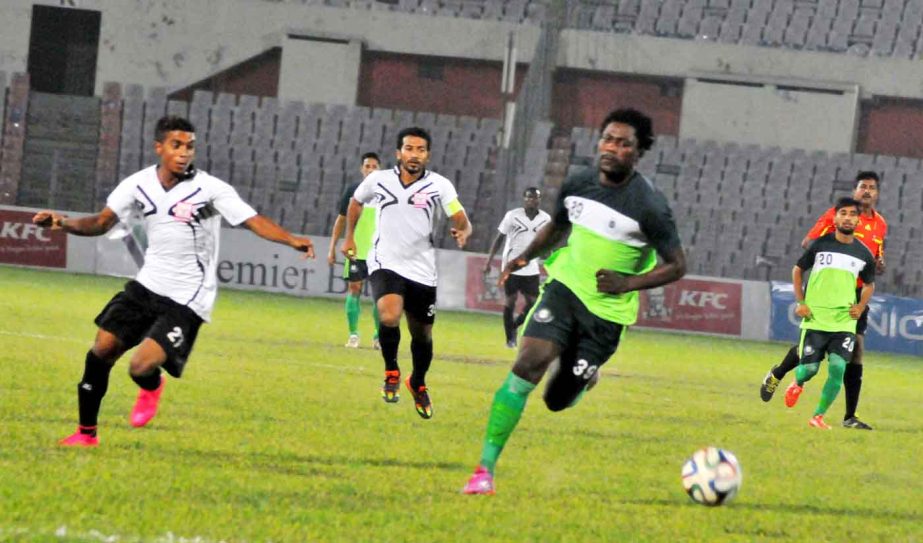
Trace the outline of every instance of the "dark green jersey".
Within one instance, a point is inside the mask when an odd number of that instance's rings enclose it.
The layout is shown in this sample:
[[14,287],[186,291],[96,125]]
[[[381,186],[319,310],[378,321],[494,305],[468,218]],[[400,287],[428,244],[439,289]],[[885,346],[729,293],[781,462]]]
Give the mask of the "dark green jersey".
[[856,333],[856,321],[849,316],[849,308],[856,303],[856,279],[860,279],[866,284],[873,284],[875,277],[875,261],[873,255],[863,243],[855,239],[849,244],[838,242],[834,232],[819,238],[812,243],[797,262],[797,266],[803,270],[811,270],[805,294],[805,303],[810,308],[812,316],[802,321],[800,328],[823,331]]
[[635,172],[627,183],[617,188],[602,186],[597,168],[588,168],[569,177],[562,186],[557,202],[554,220],[560,226],[570,224],[572,228],[566,246],[554,252],[545,262],[548,275],[567,286],[587,307],[591,312],[603,319],[625,325],[636,323],[639,300],[638,292],[613,295],[598,292],[596,286],[596,272],[601,269],[610,269],[626,275],[636,275],[648,272],[656,266],[657,254],[667,255],[681,246],[671,211],[664,196],[643,176]]
[[[372,241],[376,227],[376,213],[375,208],[371,205],[364,205],[363,209],[354,231],[354,238],[356,245],[356,258],[359,260],[366,260],[367,254],[372,244]],[[339,208],[339,215],[347,216],[349,202],[361,182],[356,182],[348,186],[341,196]]]

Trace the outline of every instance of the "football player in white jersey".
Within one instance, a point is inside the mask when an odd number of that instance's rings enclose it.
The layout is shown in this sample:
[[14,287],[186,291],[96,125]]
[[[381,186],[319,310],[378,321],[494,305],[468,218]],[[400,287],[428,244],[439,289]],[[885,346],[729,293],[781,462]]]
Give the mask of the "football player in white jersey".
[[313,244],[309,238],[293,235],[246,204],[229,184],[193,167],[196,139],[194,126],[186,119],[167,115],[156,123],[154,147],[160,162],[125,178],[107,198],[106,206],[97,214],[80,218],[71,218],[49,211],[38,212],[33,219],[34,224],[82,236],[98,236],[106,233],[120,221],[127,223],[132,214],[144,216],[141,220],[149,241],[143,266],[135,278],[107,304],[95,321],[99,328],[93,346],[86,355],[84,374],[78,386],[79,424],[77,432],[61,441],[61,446],[98,446],[97,419],[101,402],[107,390],[110,370],[121,354],[138,345],[130,361],[129,375],[141,388],[131,416],[131,424],[136,427],[144,426],[155,414],[164,385],[161,367],[174,377],[180,377],[202,322],[209,320],[216,293],[219,236],[222,216],[232,225],[242,224],[264,239],[287,245],[313,259]]
[[[505,240],[501,269],[514,257],[523,253],[535,237],[537,232],[551,221],[550,215],[539,209],[541,198],[541,191],[536,187],[528,187],[523,194],[523,206],[507,212],[498,227],[498,233],[492,245],[483,271],[485,278],[490,273],[492,259],[501,245]],[[523,324],[539,293],[539,265],[536,257],[524,267],[514,272],[504,284],[505,300],[503,318],[507,348],[516,348],[516,329]],[[514,318],[514,313],[517,300],[517,294],[521,294],[524,300],[524,306],[521,314]]]
[[400,318],[406,312],[408,328],[411,334],[412,372],[405,382],[412,395],[417,412],[424,419],[431,418],[433,411],[425,378],[433,357],[432,328],[435,318],[437,276],[435,250],[432,239],[434,216],[440,206],[451,221],[451,233],[460,249],[464,246],[473,229],[451,182],[443,176],[426,169],[430,155],[431,137],[423,128],[413,127],[401,130],[397,135],[396,166],[389,170],[379,170],[367,176],[354,192],[347,211],[347,233],[340,250],[350,259],[356,258],[355,228],[364,205],[374,205],[377,214],[376,229],[366,262],[370,273],[369,279],[380,315],[379,339],[385,366],[385,378],[381,393],[387,403],[399,401],[400,376],[397,355],[400,339]]

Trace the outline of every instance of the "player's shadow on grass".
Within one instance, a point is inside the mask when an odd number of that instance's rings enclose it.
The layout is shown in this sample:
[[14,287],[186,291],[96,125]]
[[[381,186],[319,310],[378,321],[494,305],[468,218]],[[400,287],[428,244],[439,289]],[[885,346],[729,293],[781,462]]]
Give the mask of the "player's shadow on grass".
[[[236,452],[189,449],[171,449],[169,454],[187,459],[200,459],[214,465],[219,464],[243,465],[276,473],[288,473],[294,475],[316,475],[339,476],[331,471],[324,471],[316,466],[322,466],[327,468],[342,467],[390,467],[429,470],[437,469],[452,471],[463,471],[469,466],[456,462],[424,461],[374,457],[350,457],[339,455],[304,455],[292,453]],[[315,466],[313,468],[295,466]]]
[[[812,514],[829,515],[845,517],[864,517],[885,520],[901,521],[917,523],[923,522],[923,515],[914,513],[892,512],[858,508],[836,507],[827,507],[809,503],[803,504],[753,503],[734,501],[726,507],[736,510],[742,509],[754,512],[771,512],[798,515]],[[688,500],[638,499],[636,500],[618,500],[618,503],[647,506],[682,507],[703,507]]]

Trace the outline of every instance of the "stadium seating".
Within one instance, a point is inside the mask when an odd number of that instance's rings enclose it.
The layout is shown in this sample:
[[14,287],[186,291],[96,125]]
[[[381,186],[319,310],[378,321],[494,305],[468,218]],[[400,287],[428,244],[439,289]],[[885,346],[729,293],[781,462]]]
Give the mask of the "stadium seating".
[[[919,0],[582,0],[572,14],[569,26],[584,30],[623,33],[796,49],[838,52],[864,56],[915,58],[922,52],[923,40],[920,30],[923,23],[923,3]],[[355,9],[381,9],[428,15],[501,20],[516,23],[539,24],[543,19],[549,0],[508,0],[503,2],[487,0],[314,0],[305,3]]]
[[[166,112],[189,116],[198,131],[198,166],[230,183],[261,212],[277,220],[290,229],[316,235],[327,235],[331,230],[340,194],[348,183],[357,180],[361,154],[370,150],[379,153],[385,166],[393,162],[393,150],[398,129],[415,124],[429,130],[433,137],[431,168],[463,186],[462,198],[471,212],[488,218],[490,199],[483,197],[482,185],[490,181],[499,120],[336,104],[306,104],[294,101],[280,103],[274,98],[195,91],[190,103],[168,100],[164,89],[154,88],[147,90],[129,84],[126,88],[118,170],[122,178],[155,161],[150,140],[156,120]],[[541,140],[541,152],[537,156],[543,161],[545,140]],[[448,243],[453,240],[440,237],[438,241]]]

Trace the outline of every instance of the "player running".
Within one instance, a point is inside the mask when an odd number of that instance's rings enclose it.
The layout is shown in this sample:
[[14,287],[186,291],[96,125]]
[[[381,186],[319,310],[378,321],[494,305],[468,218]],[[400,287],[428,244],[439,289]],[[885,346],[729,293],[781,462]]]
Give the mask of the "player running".
[[[547,213],[539,209],[542,194],[537,187],[528,187],[523,194],[523,206],[507,212],[498,227],[498,233],[491,247],[483,272],[485,277],[489,274],[493,258],[501,243],[504,243],[502,266],[506,265],[512,257],[522,254],[535,237],[538,231],[550,222],[551,218]],[[537,298],[539,290],[539,265],[537,257],[520,269],[513,272],[504,284],[505,301],[503,315],[506,344],[508,348],[516,348],[516,329],[524,323],[526,316]],[[513,318],[518,293],[525,301],[522,313],[517,317]]]
[[[796,314],[803,319],[801,325],[802,333],[799,345],[800,363],[795,372],[796,378],[786,390],[785,403],[789,408],[794,406],[803,390],[803,385],[817,374],[821,360],[828,356],[828,375],[818,406],[809,422],[810,426],[823,429],[830,429],[823,416],[838,394],[845,369],[855,347],[857,321],[866,309],[874,290],[876,260],[873,255],[862,243],[855,241],[854,232],[858,223],[862,204],[853,198],[841,198],[835,206],[835,232],[823,236],[814,241],[801,257],[793,269],[793,286],[797,305]],[[855,295],[856,278],[863,280],[863,286],[857,303]],[[806,292],[803,288],[803,272],[810,269],[811,273]]]
[[432,239],[434,217],[440,206],[453,224],[450,231],[460,249],[464,246],[473,230],[452,183],[446,178],[425,168],[430,156],[431,137],[423,128],[412,127],[401,130],[397,135],[396,166],[389,170],[380,170],[368,175],[355,191],[348,207],[346,238],[340,250],[350,259],[357,258],[356,225],[365,205],[376,207],[376,229],[367,259],[370,275],[369,279],[380,315],[379,337],[385,368],[385,377],[381,392],[384,402],[393,403],[399,401],[400,373],[397,356],[400,339],[400,319],[405,312],[410,333],[413,370],[406,380],[406,385],[412,394],[417,412],[424,419],[432,418],[433,410],[425,378],[433,357],[432,328],[435,319],[437,286],[436,257]]
[[[358,349],[360,342],[358,327],[361,306],[360,302],[363,284],[368,275],[366,259],[375,229],[375,209],[371,206],[365,206],[356,227],[356,255],[354,259],[347,259],[344,265],[344,278],[348,284],[345,308],[349,330],[349,337],[345,347]],[[333,226],[327,260],[331,267],[335,262],[336,244],[344,233],[349,202],[360,181],[350,185],[344,190],[339,204],[338,215]],[[363,154],[360,169],[363,179],[380,168],[380,159],[374,151]],[[373,303],[372,312],[375,329],[373,337],[373,349],[380,349],[378,337],[379,317],[377,306]]]
[[95,320],[98,330],[94,344],[86,355],[84,374],[78,386],[79,424],[77,432],[61,441],[60,445],[87,447],[98,445],[97,422],[100,406],[108,387],[110,370],[122,354],[138,345],[131,358],[129,374],[141,389],[129,419],[133,427],[145,426],[154,416],[165,384],[160,367],[176,378],[180,377],[193,347],[201,322],[209,320],[216,296],[219,237],[222,217],[232,225],[242,224],[264,239],[285,244],[313,258],[313,246],[310,238],[293,235],[256,211],[242,200],[229,184],[193,167],[196,139],[194,126],[184,118],[167,116],[156,123],[154,147],[160,162],[125,178],[107,198],[106,206],[96,215],[73,219],[50,211],[39,212],[32,218],[35,224],[81,236],[98,236],[106,233],[119,221],[128,224],[134,213],[139,216],[149,242],[141,271],[105,307]]
[[[558,411],[573,406],[598,377],[599,368],[616,352],[624,328],[636,322],[639,303],[638,291],[674,282],[685,274],[685,257],[670,209],[664,196],[643,176],[634,170],[636,163],[653,144],[651,118],[631,108],[612,111],[603,122],[596,169],[587,169],[572,175],[561,188],[552,222],[540,231],[528,248],[505,265],[501,282],[545,250],[555,245],[570,230],[566,246],[553,253],[544,263],[549,277],[538,300],[527,318],[516,361],[506,379],[494,396],[479,465],[462,491],[467,494],[494,494],[493,474],[499,456],[522,415],[528,397],[556,358],[561,360],[545,386],[544,401],[549,410]],[[658,254],[664,262],[657,264]]]
[[[861,203],[862,209],[854,234],[872,253],[876,260],[876,273],[881,275],[885,271],[884,245],[888,230],[886,220],[875,209],[879,196],[880,182],[878,174],[871,171],[858,172],[853,198]],[[860,420],[856,415],[862,383],[864,351],[864,335],[867,328],[869,311],[867,306],[857,323],[855,347],[846,367],[843,380],[846,407],[843,423],[844,428],[871,430],[871,426]],[[772,368],[766,375],[760,388],[761,399],[766,402],[771,399],[781,379],[799,364],[798,345],[793,345],[779,365]],[[835,230],[834,219],[837,211],[832,206],[821,216],[802,242],[802,247],[807,248],[812,241]],[[856,299],[861,295],[862,282],[860,278],[857,282]]]

